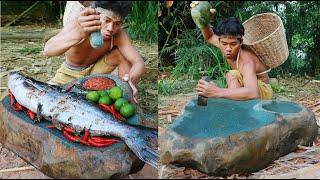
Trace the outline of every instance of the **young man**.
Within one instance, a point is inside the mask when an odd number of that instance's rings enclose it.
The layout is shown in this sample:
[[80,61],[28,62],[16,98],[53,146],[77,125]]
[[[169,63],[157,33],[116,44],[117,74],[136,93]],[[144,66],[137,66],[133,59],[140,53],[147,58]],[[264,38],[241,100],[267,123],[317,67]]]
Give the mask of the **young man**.
[[[76,18],[63,23],[66,25],[63,28],[57,35],[53,37],[45,44],[44,53],[47,56],[58,56],[65,53],[66,59],[57,72],[53,79],[50,80],[49,84],[62,85],[74,80],[90,74],[99,73],[107,74],[113,72],[118,66],[118,75],[128,82],[132,88],[135,97],[137,93],[136,84],[145,71],[145,65],[143,60],[139,53],[134,49],[126,32],[121,28],[122,22],[129,13],[131,9],[131,2],[121,1],[95,1],[94,4],[95,9],[90,7],[84,8]],[[100,30],[103,36],[104,45],[100,48],[94,49],[96,48],[91,47],[89,38],[91,33]],[[77,8],[70,7],[71,11]],[[78,2],[67,2],[70,3],[80,3]]]
[[[228,88],[219,88],[214,83],[210,83],[203,80],[199,80],[196,89],[198,95],[202,95],[208,97],[224,98],[236,100],[263,99],[271,99],[273,94],[271,86],[269,84],[269,78],[267,72],[270,71],[259,59],[252,51],[245,49],[241,47],[243,41],[242,37],[244,36],[244,28],[240,22],[235,18],[228,18],[220,21],[214,32],[208,24],[206,25],[200,26],[204,39],[208,42],[219,48],[225,57],[232,70],[226,73],[226,79]],[[191,3],[191,7],[195,8],[197,3]],[[200,22],[196,22],[197,26]]]

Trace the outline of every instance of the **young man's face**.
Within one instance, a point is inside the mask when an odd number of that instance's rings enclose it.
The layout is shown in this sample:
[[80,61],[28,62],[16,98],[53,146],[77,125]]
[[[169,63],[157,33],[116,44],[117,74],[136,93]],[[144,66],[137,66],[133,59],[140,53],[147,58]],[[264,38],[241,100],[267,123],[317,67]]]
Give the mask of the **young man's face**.
[[241,40],[240,42],[239,37],[233,36],[221,36],[220,38],[219,36],[220,49],[224,55],[227,59],[232,59],[236,58],[241,45]]
[[110,40],[114,34],[116,34],[120,29],[122,24],[122,20],[120,16],[116,14],[112,13],[108,13],[108,14],[101,12],[103,13],[100,13],[101,28],[101,32],[105,41],[108,40]]

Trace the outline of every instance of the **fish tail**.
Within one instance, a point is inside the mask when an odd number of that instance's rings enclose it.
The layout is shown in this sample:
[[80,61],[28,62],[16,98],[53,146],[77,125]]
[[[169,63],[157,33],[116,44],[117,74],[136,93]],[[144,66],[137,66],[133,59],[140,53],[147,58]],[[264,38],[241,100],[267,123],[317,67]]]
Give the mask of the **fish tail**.
[[156,168],[157,168],[158,163],[159,155],[157,151],[157,142],[153,144],[152,142],[156,140],[158,136],[156,130],[145,129],[141,130],[136,135],[132,136],[126,138],[126,143],[135,154],[138,158]]

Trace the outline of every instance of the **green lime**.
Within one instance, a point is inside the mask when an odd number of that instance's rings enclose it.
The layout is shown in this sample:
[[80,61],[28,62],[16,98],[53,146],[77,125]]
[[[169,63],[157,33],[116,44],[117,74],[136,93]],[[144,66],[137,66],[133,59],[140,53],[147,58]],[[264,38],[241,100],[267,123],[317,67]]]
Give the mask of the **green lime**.
[[120,110],[120,113],[123,117],[128,118],[135,114],[135,108],[131,103],[127,103],[123,105]]
[[101,97],[108,95],[107,91],[103,90],[99,90],[98,93],[100,96]]
[[92,102],[97,102],[98,101],[100,96],[99,95],[97,91],[89,91],[86,95],[86,99]]
[[109,105],[113,103],[113,100],[107,95],[103,96],[99,98],[99,103],[100,103],[104,104]]
[[115,107],[117,111],[120,111],[121,107],[126,103],[128,103],[128,100],[123,98],[120,98],[116,100],[115,103]]
[[110,91],[109,96],[114,100],[116,100],[122,97],[123,92],[121,88],[119,86],[115,86],[111,88]]

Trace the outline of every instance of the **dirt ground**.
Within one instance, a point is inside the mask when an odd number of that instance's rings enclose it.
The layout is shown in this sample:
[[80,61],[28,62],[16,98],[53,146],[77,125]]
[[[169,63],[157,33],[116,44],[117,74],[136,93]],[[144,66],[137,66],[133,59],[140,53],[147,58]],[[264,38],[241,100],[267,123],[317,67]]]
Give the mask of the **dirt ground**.
[[[1,36],[0,77],[0,97],[1,99],[8,94],[7,87],[7,74],[12,70],[21,72],[26,75],[45,82],[51,79],[64,60],[64,56],[46,58],[42,53],[45,38],[47,38],[48,32],[53,32],[58,29],[53,25],[44,26],[29,25],[27,26],[1,27]],[[141,106],[146,112],[155,113],[157,112],[157,86],[156,82],[158,74],[157,65],[158,67],[158,48],[157,44],[147,44],[137,41],[133,41],[132,43],[141,54],[145,60],[147,71],[138,84],[138,100]],[[0,175],[0,179],[44,179],[49,178],[12,152],[5,148],[0,143]],[[137,173],[129,175],[127,179],[137,178],[148,179],[153,179],[158,177],[157,169],[145,164],[143,169]],[[6,39],[4,38],[4,34],[12,34],[22,36],[22,38]],[[35,37],[40,36],[44,38],[33,39],[23,38],[23,36],[30,36],[28,35]],[[4,169],[16,170],[12,172],[1,172]]]
[[[246,176],[240,176],[236,174],[228,177],[221,177],[209,176],[194,169],[183,167],[177,167],[172,165],[166,166],[162,166],[159,170],[159,177],[162,178],[187,179],[196,179],[237,178],[242,179],[246,178],[253,179],[278,178],[320,178],[320,128],[319,129],[319,134],[317,140],[309,147],[299,146],[296,151],[280,158],[264,169]],[[275,97],[282,100],[288,100],[299,103],[307,107],[312,111],[313,111],[316,117],[318,126],[320,127],[320,82],[309,77],[287,77],[279,79],[280,86],[283,87],[283,92],[275,93]],[[180,94],[172,96],[159,96],[158,112],[159,124],[158,130],[159,132],[159,137],[164,132],[166,127],[172,123],[181,113],[186,104],[195,96],[194,92],[186,94]]]

